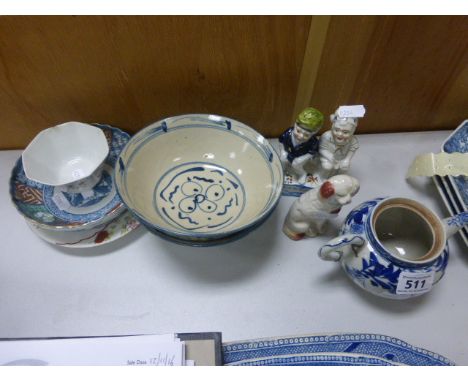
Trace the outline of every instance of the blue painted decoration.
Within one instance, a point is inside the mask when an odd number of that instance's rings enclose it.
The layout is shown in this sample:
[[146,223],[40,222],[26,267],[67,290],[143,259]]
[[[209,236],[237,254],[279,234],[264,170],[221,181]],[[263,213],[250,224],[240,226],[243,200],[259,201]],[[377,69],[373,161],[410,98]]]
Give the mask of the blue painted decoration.
[[[362,254],[356,255],[355,261],[342,263],[344,270],[352,280],[365,289],[375,292],[380,291],[379,293],[385,292],[386,297],[392,296],[396,296],[398,283],[401,272],[424,273],[432,273],[439,274],[439,278],[434,282],[438,282],[442,276],[447,265],[449,257],[448,246],[444,248],[442,254],[433,261],[426,264],[408,263],[391,255],[378,241],[373,232],[371,220],[372,212],[375,208],[384,198],[377,198],[363,203],[354,208],[348,215],[340,231],[340,235],[351,234],[358,235],[367,241],[366,250]],[[368,255],[363,254],[368,251]],[[340,242],[338,246],[343,245]]]
[[240,341],[223,344],[223,362],[227,366],[267,365],[271,366],[296,365],[359,365],[363,366],[380,365],[439,366],[455,365],[452,361],[434,352],[411,345],[400,339],[384,335],[367,333],[338,333],[336,334],[280,337],[252,340]]
[[62,193],[68,202],[72,207],[89,207],[97,204],[108,195],[112,190],[113,186],[113,182],[111,174],[108,171],[104,170],[101,178],[97,184],[90,190],[89,194],[76,193],[72,192],[63,191]]
[[[20,157],[12,171],[10,182],[10,193],[14,204],[25,217],[42,225],[58,227],[71,225],[75,227],[100,219],[118,207],[122,202],[116,191],[113,179],[114,168],[121,151],[130,139],[130,135],[119,129],[107,125],[93,124],[103,130],[108,142],[110,150],[105,162],[102,177],[93,189],[80,193],[73,192],[65,186],[56,187],[41,184],[28,179],[25,175]],[[120,166],[124,165],[119,162]]]
[[153,206],[160,216],[169,224],[183,230],[198,232],[212,232],[231,225],[237,219],[244,209],[246,200],[244,188],[239,178],[227,169],[214,164],[199,162],[192,162],[180,165],[170,170],[159,180],[154,189]]

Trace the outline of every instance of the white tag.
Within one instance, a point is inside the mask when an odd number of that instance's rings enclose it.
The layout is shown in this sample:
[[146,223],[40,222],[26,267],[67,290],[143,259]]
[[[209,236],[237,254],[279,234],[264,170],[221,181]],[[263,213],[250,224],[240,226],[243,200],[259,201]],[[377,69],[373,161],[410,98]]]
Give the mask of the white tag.
[[350,106],[340,106],[337,111],[338,117],[343,118],[360,118],[364,117],[366,111],[364,106],[362,105],[354,105]]
[[396,294],[403,295],[409,295],[407,294],[416,295],[421,294],[429,291],[432,287],[434,276],[434,271],[424,273],[404,272],[403,270],[400,274],[396,291]]

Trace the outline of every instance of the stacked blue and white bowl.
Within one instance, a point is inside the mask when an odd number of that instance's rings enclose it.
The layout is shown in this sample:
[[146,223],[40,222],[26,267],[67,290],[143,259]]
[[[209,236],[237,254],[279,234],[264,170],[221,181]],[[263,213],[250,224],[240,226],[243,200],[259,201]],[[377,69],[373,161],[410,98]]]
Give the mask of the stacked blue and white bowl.
[[125,207],[117,193],[114,181],[114,169],[118,156],[130,138],[129,134],[112,126],[98,124],[92,125],[74,122],[69,122],[43,131],[30,143],[13,168],[10,180],[10,193],[13,204],[22,215],[33,232],[48,242],[69,247],[86,247],[99,245],[114,240],[135,229],[139,225]]

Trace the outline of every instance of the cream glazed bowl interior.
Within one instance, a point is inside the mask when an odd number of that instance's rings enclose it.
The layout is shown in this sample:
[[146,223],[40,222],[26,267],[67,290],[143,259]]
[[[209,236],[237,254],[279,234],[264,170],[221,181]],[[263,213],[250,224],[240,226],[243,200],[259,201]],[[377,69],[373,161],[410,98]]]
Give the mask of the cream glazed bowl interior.
[[199,114],[189,114],[164,119],[147,127],[131,138],[119,157],[115,172],[115,178],[117,189],[124,203],[151,232],[183,244],[210,245],[210,240],[219,241],[224,238],[238,238],[237,233],[245,233],[260,225],[274,209],[280,197],[283,183],[283,172],[279,157],[266,139],[253,129],[242,123],[223,116]]

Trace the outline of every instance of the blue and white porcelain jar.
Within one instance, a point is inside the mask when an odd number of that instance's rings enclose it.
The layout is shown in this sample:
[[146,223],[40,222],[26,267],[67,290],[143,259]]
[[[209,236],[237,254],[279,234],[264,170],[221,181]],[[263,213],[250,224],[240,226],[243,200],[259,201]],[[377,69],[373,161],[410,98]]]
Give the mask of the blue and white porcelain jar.
[[378,296],[393,299],[404,299],[418,296],[428,292],[442,277],[448,262],[449,254],[447,243],[448,238],[468,223],[468,213],[466,212],[444,220],[439,219],[431,210],[414,200],[402,198],[378,198],[362,203],[350,212],[341,228],[340,235],[320,248],[319,255],[323,260],[339,261],[347,275],[360,287]]

